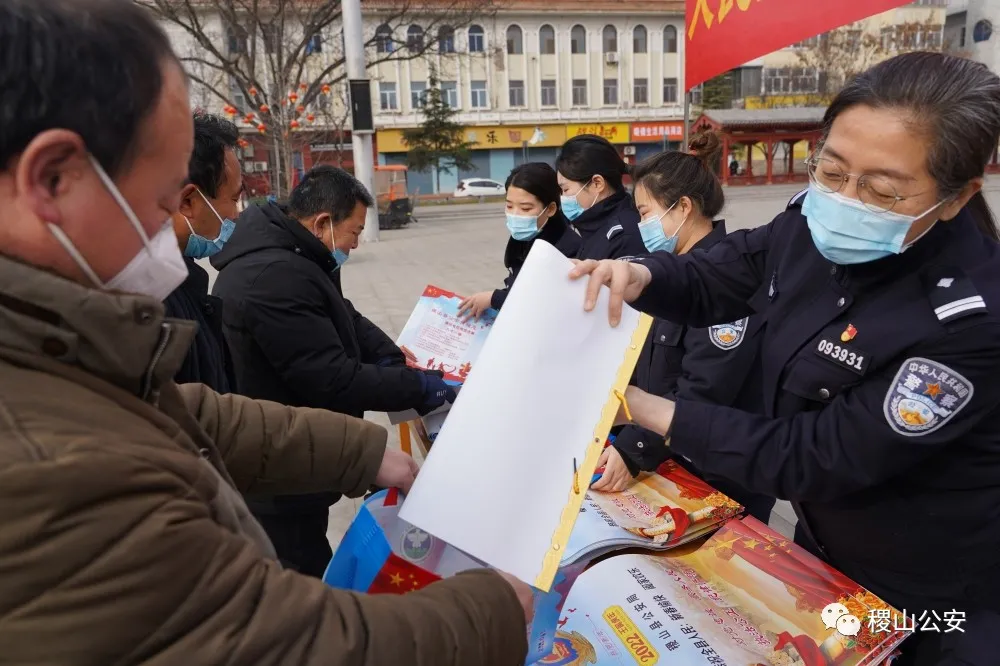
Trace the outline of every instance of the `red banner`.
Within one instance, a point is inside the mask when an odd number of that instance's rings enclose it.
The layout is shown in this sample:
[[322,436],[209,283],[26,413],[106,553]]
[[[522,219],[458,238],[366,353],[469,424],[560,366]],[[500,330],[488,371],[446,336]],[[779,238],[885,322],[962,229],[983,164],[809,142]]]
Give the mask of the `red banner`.
[[761,56],[830,30],[908,3],[906,0],[686,0],[685,87],[689,90],[713,77]]

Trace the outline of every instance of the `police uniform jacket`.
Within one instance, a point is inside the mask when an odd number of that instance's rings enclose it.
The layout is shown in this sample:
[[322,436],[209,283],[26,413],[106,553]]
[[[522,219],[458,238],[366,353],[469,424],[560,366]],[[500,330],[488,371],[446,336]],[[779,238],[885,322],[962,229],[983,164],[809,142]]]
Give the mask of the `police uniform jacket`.
[[[756,329],[751,330],[757,319],[745,317],[736,321],[706,328],[692,328],[663,319],[654,320],[650,333],[642,350],[631,383],[644,391],[670,399],[681,397],[737,407],[749,411],[760,412],[760,390],[749,381],[756,356]],[[633,475],[641,471],[653,471],[671,456],[671,451],[662,445],[662,437],[636,426],[626,426],[617,435],[614,443]],[[692,252],[704,251],[726,237],[725,221],[714,221],[712,231],[693,246]]]
[[638,259],[652,272],[652,282],[634,305],[653,315],[699,327],[752,315],[761,318],[761,371],[765,416],[679,397],[669,436],[669,446],[708,474],[723,475],[749,490],[793,500],[800,522],[816,547],[841,571],[899,608],[913,611],[1000,609],[1000,317],[1000,247],[981,233],[968,211],[936,225],[906,252],[866,264],[839,266],[824,259],[812,241],[799,199],[766,227],[733,233],[709,250],[680,256],[660,252]]
[[491,299],[491,307],[500,310],[535,240],[539,239],[550,243],[565,256],[569,258],[576,258],[582,243],[580,235],[571,229],[567,220],[560,210],[556,214],[547,220],[537,236],[529,241],[520,241],[509,237],[504,256],[504,264],[508,271],[508,276],[504,279],[505,288],[494,290]]
[[582,243],[577,258],[582,259],[615,259],[644,254],[647,252],[638,229],[640,217],[632,198],[627,192],[621,191],[616,193],[587,209],[571,223],[572,228],[582,237]]

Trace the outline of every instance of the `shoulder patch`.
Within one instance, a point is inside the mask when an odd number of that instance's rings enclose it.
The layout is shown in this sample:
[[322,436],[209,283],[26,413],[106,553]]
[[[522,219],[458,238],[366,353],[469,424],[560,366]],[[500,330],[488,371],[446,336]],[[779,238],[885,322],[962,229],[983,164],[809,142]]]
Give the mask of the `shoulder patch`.
[[801,191],[795,195],[791,198],[786,206],[786,209],[799,208],[801,207],[807,193],[808,193],[808,189],[806,189]]
[[973,283],[959,267],[934,267],[923,275],[924,284],[935,315],[940,322],[945,323],[968,316],[989,312],[986,304]]
[[974,392],[974,386],[963,376],[943,364],[921,357],[914,357],[903,362],[890,385],[884,401],[883,411],[889,426],[899,434],[912,437],[925,435],[940,429],[970,402]]
[[712,343],[719,348],[725,350],[730,350],[739,346],[744,338],[749,318],[748,317],[732,322],[710,326],[708,330],[709,337]]
[[605,237],[609,240],[618,233],[624,231],[623,226],[621,225],[613,225],[608,231]]

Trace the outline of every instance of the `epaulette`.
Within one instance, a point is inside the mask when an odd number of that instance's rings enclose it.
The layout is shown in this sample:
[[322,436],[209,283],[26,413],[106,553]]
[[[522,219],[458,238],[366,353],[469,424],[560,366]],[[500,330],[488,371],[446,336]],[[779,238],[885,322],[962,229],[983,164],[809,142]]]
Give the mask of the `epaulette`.
[[930,303],[938,320],[944,324],[963,318],[988,312],[986,304],[973,283],[960,268],[952,267],[933,266],[922,276]]

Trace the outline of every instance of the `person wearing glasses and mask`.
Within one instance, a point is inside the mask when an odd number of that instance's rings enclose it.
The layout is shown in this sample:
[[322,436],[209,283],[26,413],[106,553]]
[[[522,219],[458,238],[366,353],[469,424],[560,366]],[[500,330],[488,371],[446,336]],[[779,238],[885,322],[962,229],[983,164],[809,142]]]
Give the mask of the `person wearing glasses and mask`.
[[172,217],[172,225],[183,255],[188,274],[183,284],[172,292],[164,301],[166,316],[198,322],[198,330],[193,343],[175,377],[177,383],[203,383],[220,394],[235,391],[232,363],[222,330],[222,300],[209,295],[209,275],[196,261],[208,259],[218,253],[232,235],[239,202],[243,192],[242,173],[236,151],[239,135],[237,127],[232,123],[213,115],[198,113],[194,115],[194,149],[190,158],[188,183],[184,186],[178,211]]
[[[759,317],[744,317],[736,321],[706,328],[692,328],[657,318],[640,355],[632,383],[640,389],[659,396],[697,400],[761,413],[759,376],[757,372]],[[664,152],[644,160],[634,169],[635,199],[643,221],[638,226],[647,251],[682,255],[714,246],[726,236],[725,221],[717,218],[725,203],[723,189],[713,168],[722,151],[718,135],[707,131],[694,137],[689,147],[690,153]],[[657,443],[657,434],[630,424],[619,431],[600,459],[601,478],[592,485],[594,491],[613,492],[623,491],[640,471],[653,472],[672,455],[669,449]],[[744,506],[749,514],[767,523],[776,500],[771,496],[750,493],[723,478],[708,478],[715,487]],[[700,475],[684,458],[678,458],[677,463]]]
[[628,166],[613,145],[604,138],[592,135],[580,135],[569,140],[562,147],[555,165],[561,195],[561,209],[573,228],[582,237],[582,244],[577,256],[581,259],[617,259],[646,253],[638,228],[639,216],[632,198],[624,188],[623,177],[628,174]]
[[692,325],[706,325],[751,315],[762,318],[761,357],[764,415],[679,398],[674,402],[630,388],[626,395],[634,422],[660,435],[659,444],[689,459],[708,476],[722,476],[750,490],[791,500],[799,517],[796,540],[909,616],[934,619],[960,615],[962,631],[918,631],[904,642],[902,664],[997,664],[995,640],[1000,628],[1000,383],[1000,250],[994,218],[982,193],[985,170],[1000,139],[1000,78],[980,63],[937,53],[910,53],[887,60],[850,81],[826,110],[823,139],[808,164],[811,186],[766,227],[732,234],[707,251],[678,256],[660,251],[635,262],[588,262],[574,269],[574,276],[591,275],[584,308],[593,308],[599,286],[611,284],[611,323],[619,322],[622,300],[647,313]]
[[504,288],[481,292],[467,298],[460,304],[460,314],[478,318],[489,308],[500,310],[536,238],[548,242],[569,258],[575,258],[581,244],[581,237],[571,229],[560,209],[560,190],[555,170],[546,163],[534,162],[521,165],[512,170],[506,182],[506,224],[510,235],[504,256],[504,264],[508,271]]

